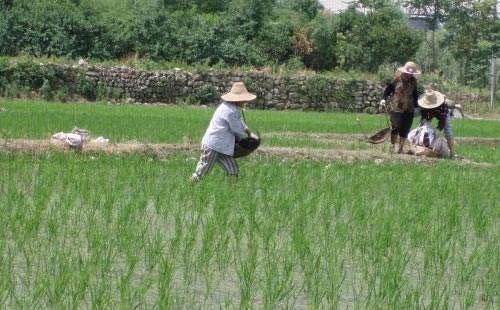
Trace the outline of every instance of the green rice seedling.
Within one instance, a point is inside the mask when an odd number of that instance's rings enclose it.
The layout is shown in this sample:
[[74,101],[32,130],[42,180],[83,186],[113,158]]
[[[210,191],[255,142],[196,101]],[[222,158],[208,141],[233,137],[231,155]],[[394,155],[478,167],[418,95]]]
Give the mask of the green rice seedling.
[[[13,277],[14,273],[13,264],[13,258],[4,241],[0,241],[0,250],[2,254],[0,257],[0,301],[3,305],[9,303],[12,299],[14,294],[15,284]],[[6,239],[1,238],[5,241]]]
[[206,285],[206,293],[210,292],[210,288],[211,282],[213,278],[213,273],[215,269],[212,269],[211,264],[212,259],[215,255],[216,247],[215,249],[217,229],[216,231],[216,220],[212,217],[206,218],[207,222],[203,226],[203,230],[201,233],[201,247],[197,256],[196,269],[202,271],[202,273],[205,278],[204,280]]
[[119,277],[119,283],[118,283],[120,295],[120,299],[122,303],[127,304],[127,302],[132,302],[130,298],[132,294],[131,291],[131,283],[139,261],[139,256],[126,256],[126,262],[124,268]]
[[325,267],[326,271],[325,288],[326,294],[325,296],[327,304],[337,308],[340,304],[342,293],[342,287],[345,283],[346,275],[344,267],[345,259],[342,252],[342,246],[337,244],[328,242],[328,244],[325,244],[325,251],[324,255],[329,258],[325,260],[326,265]]
[[492,146],[484,145],[457,145],[457,154],[471,160],[478,162],[485,163],[498,164],[500,161],[500,147],[497,145],[490,145]]
[[92,307],[99,308],[106,308],[111,306],[111,294],[110,285],[106,283],[106,279],[101,278],[97,280],[89,286],[90,295],[90,299]]
[[196,161],[196,154],[186,153],[155,159],[139,155],[117,155],[75,154],[52,152],[40,155],[0,153],[0,170],[8,177],[0,179],[0,258],[0,287],[5,290],[4,306],[17,308],[50,307],[190,307],[197,308],[228,307],[310,307],[327,308],[396,307],[400,308],[453,307],[496,308],[499,264],[498,233],[498,171],[494,148],[480,147],[478,151],[491,159],[492,166],[485,167],[442,161],[426,164],[315,161],[267,156],[252,156],[240,161],[241,175],[237,180],[229,179],[217,168],[200,183],[193,185],[187,181]]
[[[105,136],[115,141],[123,141],[136,140],[143,142],[154,142],[172,143],[191,142],[198,143],[213,112],[213,108],[203,109],[187,106],[160,106],[146,107],[126,105],[115,106],[103,104],[81,104],[67,103],[63,104],[34,101],[16,101],[0,99],[0,103],[6,107],[7,111],[0,114],[1,129],[8,131],[11,138],[46,138],[57,132],[70,130],[76,126],[87,129],[95,136]],[[251,110],[246,113],[247,121],[251,127],[263,132],[332,133],[355,134],[370,134],[386,126],[385,117],[380,115],[374,115],[347,113],[333,113],[282,111],[267,111]],[[499,122],[483,120],[454,120],[453,127],[456,135],[467,137],[497,137],[500,130]],[[356,125],[358,118],[362,124],[362,128]]]
[[237,262],[237,274],[239,282],[240,302],[239,300],[240,308],[246,308],[250,307],[252,300],[254,292],[254,286],[256,278],[257,257],[258,253],[257,246],[254,239],[248,239],[246,245],[239,249],[240,251],[235,255],[238,255]]
[[304,206],[306,205],[310,206],[313,205],[318,206],[319,204],[311,201],[311,204],[306,204],[296,211],[296,222],[292,224],[292,242],[295,252],[299,259],[301,269],[304,275],[305,289],[311,306],[316,308],[321,306],[324,300],[326,293],[324,286],[324,258],[321,254],[322,245],[318,244],[318,240],[315,236],[325,234],[321,226],[311,226],[306,219],[312,219],[316,222],[315,210]]
[[[209,228],[206,228],[210,238],[213,238],[213,243],[209,243],[203,242],[203,247],[206,247],[206,254],[202,254],[206,257],[203,261],[209,262],[208,258],[215,262],[217,267],[216,269],[219,274],[223,274],[230,262],[231,257],[228,254],[231,239],[230,232],[231,218],[235,212],[230,204],[224,204],[216,204],[213,208],[213,215],[210,216],[208,225],[213,225]],[[206,268],[210,268],[211,264],[205,264]],[[208,249],[211,245],[212,249]]]
[[173,260],[167,256],[163,258],[160,264],[159,270],[158,283],[158,299],[157,303],[161,309],[169,309],[175,304],[172,289],[172,283],[175,272],[175,266]]
[[263,267],[263,277],[262,294],[264,301],[264,307],[267,309],[274,309],[277,307],[288,305],[287,300],[294,290],[293,277],[294,261],[294,257],[290,249],[287,250],[281,249],[278,240],[273,238],[273,241],[264,248]]
[[183,258],[183,275],[187,286],[193,285],[196,281],[197,276],[196,271],[196,255],[197,251],[195,250],[198,233],[198,229],[199,224],[201,224],[199,215],[195,213],[189,213],[185,212],[183,221],[185,221],[185,230],[184,237],[182,241],[180,250]]
[[79,255],[75,257],[76,261],[75,272],[75,279],[71,282],[72,287],[72,291],[71,298],[69,302],[71,306],[78,307],[85,303],[86,295],[90,284],[90,280],[92,271],[92,267],[86,262],[84,261],[83,256]]
[[158,233],[156,233],[152,238],[145,236],[146,241],[145,245],[146,251],[147,249],[146,255],[146,259],[145,263],[146,267],[146,270],[151,271],[155,269],[161,261],[161,257],[164,252],[164,236]]
[[47,266],[46,272],[50,275],[51,279],[47,283],[47,289],[46,287],[48,306],[51,307],[62,305],[66,296],[69,292],[71,278],[72,268],[72,264],[71,257],[62,251],[58,253],[57,251],[52,253],[53,257],[51,257]]

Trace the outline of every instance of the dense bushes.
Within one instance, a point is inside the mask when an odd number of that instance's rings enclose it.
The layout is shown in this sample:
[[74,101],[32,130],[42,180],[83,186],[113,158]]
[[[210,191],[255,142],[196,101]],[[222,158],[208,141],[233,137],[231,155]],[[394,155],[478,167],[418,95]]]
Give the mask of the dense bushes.
[[[28,96],[41,97],[45,99],[55,99],[63,101],[76,96],[90,100],[94,100],[98,98],[99,89],[81,73],[79,69],[71,67],[54,64],[41,63],[28,57],[22,57],[18,58],[13,61],[6,57],[0,57],[0,96],[14,97],[21,96]],[[108,93],[101,95],[101,98],[113,98]]]
[[[402,15],[382,11],[375,14],[345,13],[338,15],[319,14],[321,5],[315,0],[295,0],[291,1],[259,0],[194,1],[156,0],[121,1],[116,0],[20,0],[3,7],[0,16],[0,55],[16,55],[22,53],[38,56],[62,56],[71,58],[86,57],[104,60],[134,56],[154,59],[194,63],[265,66],[269,65],[301,62],[316,70],[333,69],[339,67],[350,69],[376,70],[379,64],[389,61],[399,61],[413,57],[418,46],[418,36],[409,30]],[[384,20],[391,20],[403,33],[388,41],[377,29],[388,27]],[[370,33],[365,32],[367,26],[380,21],[380,26]],[[417,38],[412,45],[408,45],[408,37]],[[346,24],[355,25],[349,28]]]
[[[445,25],[432,40],[432,55],[424,48],[429,35],[409,28],[407,18],[393,3],[400,1],[379,1],[353,0],[353,7],[338,14],[322,13],[318,0],[133,0],[1,0],[0,5],[0,55],[62,56],[75,59],[81,57],[102,60],[138,58],[191,64],[243,66],[289,66],[295,68],[305,67],[316,70],[330,70],[334,69],[376,72],[382,67],[401,65],[404,61],[417,59],[426,71],[433,71],[458,82],[476,86],[487,85],[489,59],[500,52],[499,40],[500,20],[492,15],[491,0],[468,5],[463,0],[441,7],[439,19]],[[405,0],[404,5],[428,8],[429,2]],[[438,3],[451,3],[447,0]]]

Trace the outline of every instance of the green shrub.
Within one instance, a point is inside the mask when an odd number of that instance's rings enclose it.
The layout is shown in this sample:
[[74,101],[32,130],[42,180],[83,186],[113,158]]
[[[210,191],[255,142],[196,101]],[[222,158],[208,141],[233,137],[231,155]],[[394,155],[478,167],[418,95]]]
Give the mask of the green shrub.
[[305,81],[304,85],[300,90],[300,94],[306,97],[314,104],[326,103],[332,100],[336,102],[342,103],[346,110],[350,111],[354,111],[354,95],[357,91],[357,85],[355,80],[349,80],[345,81],[327,77],[322,75],[315,75],[317,76],[308,77]]
[[377,80],[382,81],[388,83],[392,81],[394,77],[395,71],[396,71],[398,66],[386,64],[382,64],[384,65],[379,66],[376,76]]
[[312,45],[312,53],[306,57],[306,63],[310,67],[317,70],[328,70],[336,68],[338,55],[343,53],[343,51],[338,49],[337,44],[337,34],[334,23],[335,19],[331,16],[318,15],[310,24],[311,31],[309,35]]
[[0,56],[0,72],[2,73],[6,71],[9,68],[10,64],[10,58],[8,57]]
[[218,99],[219,95],[217,89],[211,84],[205,84],[197,90],[195,95],[194,97],[195,101],[199,103],[200,104],[206,104],[215,102]]
[[[344,11],[336,16],[334,25],[335,29],[330,37],[336,37],[337,43],[335,50],[339,67],[345,70],[355,69],[372,72],[375,72],[379,66],[385,63],[404,63],[409,59],[413,59],[422,40],[422,35],[418,32],[413,30],[408,26],[406,18],[400,10],[394,7],[388,6],[383,7],[383,8],[371,11],[366,14],[359,12],[353,8]],[[334,48],[325,43],[325,51],[330,51]],[[393,31],[391,35],[387,35],[390,29],[398,29],[397,31]],[[320,33],[320,38],[325,35]]]
[[54,93],[53,97],[58,101],[63,102],[67,102],[70,98],[71,100],[71,92],[65,87],[59,89]]
[[346,81],[340,81],[337,85],[333,90],[335,100],[338,102],[342,102],[346,108],[344,108],[348,111],[355,111],[354,104],[354,94],[358,91],[357,80],[348,80]]
[[43,99],[47,100],[51,100],[53,97],[53,90],[49,80],[48,79],[44,79],[43,85],[40,87],[39,91]]
[[122,89],[117,87],[113,87],[102,84],[98,84],[95,91],[95,96],[97,100],[119,100],[124,98],[124,93]]
[[10,64],[9,58],[5,57],[0,57],[0,94],[2,93],[9,82],[8,77],[8,72]]
[[124,90],[118,87],[108,87],[108,98],[110,98],[114,100],[120,100],[124,98]]
[[255,93],[258,91],[258,87],[254,81],[251,77],[245,76],[242,81],[245,85],[245,86],[249,92],[254,93]]
[[331,96],[333,92],[332,82],[324,76],[316,76],[308,77],[305,81],[304,86],[301,90],[301,93],[311,100],[312,102],[319,103],[324,102],[324,98]]
[[289,71],[293,71],[304,70],[305,68],[304,64],[300,57],[293,57],[289,59],[286,64],[286,69]]
[[234,39],[228,39],[223,42],[220,46],[220,58],[226,63],[232,65],[251,65],[260,66],[266,63],[265,58],[261,54],[257,47],[253,43],[249,42],[243,37],[238,37]]
[[40,64],[36,64],[31,58],[21,58],[16,60],[18,61],[12,65],[15,67],[12,74],[11,80],[20,86],[29,88],[33,90],[37,90],[43,85],[44,81],[44,75],[42,67]]
[[95,101],[97,97],[96,87],[95,87],[93,83],[89,80],[82,74],[77,77],[76,95],[77,94],[84,97],[84,98],[88,100]]
[[291,20],[289,15],[279,15],[271,22],[265,23],[262,30],[259,32],[258,37],[255,43],[258,48],[267,59],[267,62],[275,61],[276,63],[281,64],[287,61],[291,57],[293,57],[292,38],[294,28],[298,23],[295,21]]
[[107,90],[106,86],[102,85],[103,84],[98,83],[95,89],[96,99],[97,100],[102,100],[106,99],[107,94]]
[[18,98],[26,96],[31,94],[31,90],[29,87],[20,85],[15,82],[11,82],[5,86],[3,92],[3,96],[13,98]]

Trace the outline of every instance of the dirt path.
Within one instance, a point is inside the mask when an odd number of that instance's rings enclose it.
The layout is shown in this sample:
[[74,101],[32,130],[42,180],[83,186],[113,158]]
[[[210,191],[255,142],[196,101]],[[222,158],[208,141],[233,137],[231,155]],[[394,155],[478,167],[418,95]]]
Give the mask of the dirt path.
[[[343,134],[321,133],[313,133],[291,132],[270,132],[262,135],[264,138],[269,137],[283,137],[294,138],[311,139],[319,141],[347,141],[351,142],[360,141],[366,141],[366,136],[362,134]],[[456,137],[455,139],[456,143],[461,144],[479,145],[483,145],[500,146],[500,138],[492,138],[470,137]]]
[[495,113],[474,114],[467,114],[465,118],[467,119],[476,120],[498,121],[500,121],[500,113],[497,112]]
[[[419,163],[435,163],[443,160],[442,159],[402,154],[392,154],[383,149],[381,145],[374,145],[367,149],[345,149],[338,147],[326,149],[310,148],[270,147],[263,146],[251,156],[268,156],[295,159],[301,159],[350,162],[365,161],[373,161],[378,164],[396,162]],[[94,143],[86,143],[80,152],[85,153],[128,154],[142,154],[157,158],[162,158],[181,153],[191,153],[196,154],[199,150],[199,145],[191,143],[173,144],[150,144],[133,141],[121,143],[112,143],[105,145]],[[36,153],[42,153],[50,151],[57,151],[76,152],[64,145],[51,143],[50,140],[12,139],[14,140],[0,140],[0,151]],[[305,137],[323,139],[342,141],[350,141],[359,135],[329,135],[315,135],[305,135]],[[448,161],[460,165],[470,165],[488,167],[495,166],[492,164],[475,162],[465,159]],[[287,133],[287,135],[296,137],[299,135]]]

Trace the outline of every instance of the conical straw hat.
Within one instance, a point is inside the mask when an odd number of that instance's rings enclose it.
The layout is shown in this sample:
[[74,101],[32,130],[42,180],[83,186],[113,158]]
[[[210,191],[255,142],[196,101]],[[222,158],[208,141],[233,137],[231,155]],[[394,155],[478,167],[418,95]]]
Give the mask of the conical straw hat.
[[231,90],[227,93],[221,96],[221,97],[224,101],[231,102],[236,102],[251,101],[255,99],[256,95],[253,94],[248,92],[243,82],[235,82],[232,86]]
[[421,71],[419,71],[417,65],[413,62],[409,61],[411,62],[407,62],[403,67],[398,68],[398,71],[415,76],[417,76],[421,74]]
[[444,103],[445,99],[445,95],[437,91],[435,91],[431,89],[427,89],[424,94],[419,97],[418,101],[418,105],[423,108],[428,109],[436,108],[437,107]]

